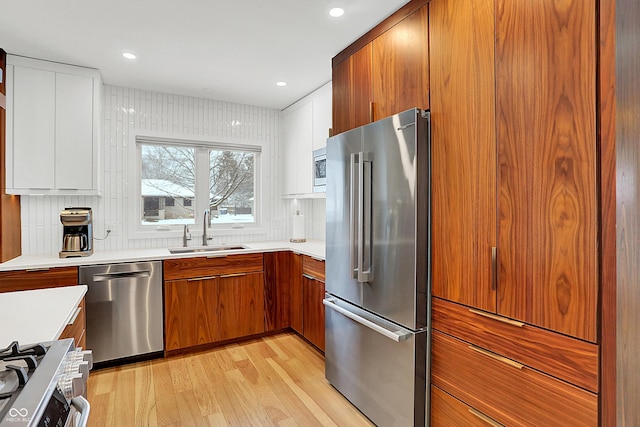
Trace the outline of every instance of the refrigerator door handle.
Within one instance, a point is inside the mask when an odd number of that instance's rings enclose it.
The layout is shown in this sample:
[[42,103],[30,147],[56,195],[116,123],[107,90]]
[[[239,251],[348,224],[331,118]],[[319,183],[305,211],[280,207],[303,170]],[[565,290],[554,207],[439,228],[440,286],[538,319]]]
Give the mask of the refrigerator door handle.
[[359,226],[358,219],[356,212],[358,208],[356,204],[356,199],[359,199],[359,191],[356,193],[358,187],[357,182],[358,170],[356,165],[358,162],[358,153],[350,153],[350,182],[349,205],[349,209],[350,225],[349,229],[350,261],[351,278],[358,279],[359,275],[358,265],[359,253],[358,238],[357,231]]
[[[372,181],[372,161],[370,153],[360,152],[359,157],[358,173],[359,185],[358,210],[358,221],[357,244],[358,248],[357,279],[359,283],[366,283],[373,280],[371,264],[371,228],[372,230],[371,217]],[[368,172],[365,177],[365,170]]]
[[368,328],[373,330],[390,339],[397,342],[403,342],[410,338],[413,334],[410,332],[401,330],[401,329],[393,331],[368,320],[351,311],[337,305],[334,298],[323,298],[323,304],[328,307],[343,315]]

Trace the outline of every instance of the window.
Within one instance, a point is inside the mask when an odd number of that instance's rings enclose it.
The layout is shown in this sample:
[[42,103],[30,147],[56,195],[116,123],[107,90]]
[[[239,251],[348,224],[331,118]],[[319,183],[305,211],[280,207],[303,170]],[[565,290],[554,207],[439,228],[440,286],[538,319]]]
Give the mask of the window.
[[201,226],[204,209],[210,210],[213,225],[217,228],[233,228],[256,227],[258,223],[258,176],[261,149],[261,145],[220,144],[197,141],[171,140],[164,138],[153,138],[136,136],[136,145],[140,180],[139,191],[139,217],[138,229],[142,231],[153,231],[181,230],[184,225],[192,225]]

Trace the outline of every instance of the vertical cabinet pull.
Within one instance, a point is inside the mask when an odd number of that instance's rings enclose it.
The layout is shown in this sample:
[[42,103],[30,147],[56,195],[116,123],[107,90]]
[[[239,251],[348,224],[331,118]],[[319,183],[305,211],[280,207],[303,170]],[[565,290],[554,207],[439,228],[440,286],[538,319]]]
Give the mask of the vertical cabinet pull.
[[491,247],[491,290],[495,291],[496,289],[497,291],[497,247],[493,246],[495,247]]

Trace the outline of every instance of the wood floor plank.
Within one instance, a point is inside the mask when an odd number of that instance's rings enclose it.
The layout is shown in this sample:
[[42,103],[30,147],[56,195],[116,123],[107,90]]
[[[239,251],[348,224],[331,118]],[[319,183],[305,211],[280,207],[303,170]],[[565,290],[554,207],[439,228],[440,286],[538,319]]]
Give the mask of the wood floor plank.
[[91,372],[88,387],[88,397],[92,406],[89,426],[158,426],[162,427],[193,426],[276,426],[280,427],[309,426],[372,426],[372,424],[324,379],[324,360],[323,355],[294,333],[283,333],[276,335],[225,346],[202,352],[116,367]]

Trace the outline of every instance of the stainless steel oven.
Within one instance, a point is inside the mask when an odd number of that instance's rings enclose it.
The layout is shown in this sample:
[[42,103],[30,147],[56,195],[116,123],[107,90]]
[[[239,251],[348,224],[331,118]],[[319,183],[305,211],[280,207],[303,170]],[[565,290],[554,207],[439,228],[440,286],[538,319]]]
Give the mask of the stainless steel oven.
[[322,148],[313,151],[313,171],[314,175],[313,180],[313,192],[326,192],[326,148]]
[[92,351],[74,347],[73,339],[65,339],[47,343],[25,346],[21,346],[16,342],[11,343],[6,349],[0,349],[0,427],[38,427],[43,426],[86,427],[90,411],[90,405],[86,398],[87,384],[89,372],[92,367]]

